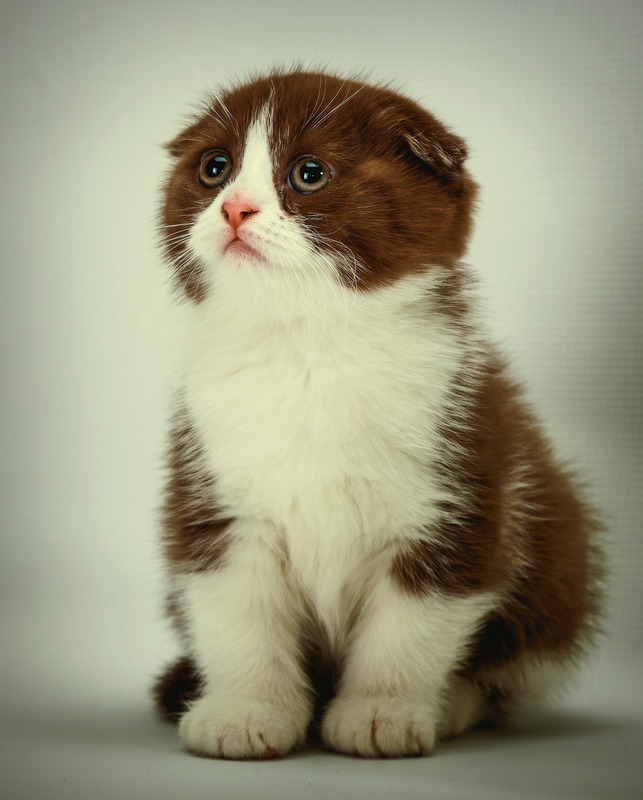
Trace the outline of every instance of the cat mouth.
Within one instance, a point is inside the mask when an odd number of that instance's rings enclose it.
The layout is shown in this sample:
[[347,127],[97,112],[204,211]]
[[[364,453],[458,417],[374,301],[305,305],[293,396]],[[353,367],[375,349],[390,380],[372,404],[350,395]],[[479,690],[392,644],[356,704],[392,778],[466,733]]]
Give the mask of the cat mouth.
[[261,254],[249,244],[238,237],[235,237],[224,246],[224,253],[227,255],[231,255],[244,260],[263,261],[265,260]]

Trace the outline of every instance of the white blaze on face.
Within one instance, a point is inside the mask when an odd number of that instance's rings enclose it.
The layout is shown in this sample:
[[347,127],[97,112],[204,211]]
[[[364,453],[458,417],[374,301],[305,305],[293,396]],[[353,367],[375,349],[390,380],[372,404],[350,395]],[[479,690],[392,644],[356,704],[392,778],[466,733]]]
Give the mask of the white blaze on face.
[[270,152],[269,141],[271,123],[270,114],[268,108],[264,107],[248,130],[240,168],[234,180],[220,193],[218,200],[222,204],[228,201],[245,201],[262,211],[264,207],[279,204],[273,180],[273,157]]

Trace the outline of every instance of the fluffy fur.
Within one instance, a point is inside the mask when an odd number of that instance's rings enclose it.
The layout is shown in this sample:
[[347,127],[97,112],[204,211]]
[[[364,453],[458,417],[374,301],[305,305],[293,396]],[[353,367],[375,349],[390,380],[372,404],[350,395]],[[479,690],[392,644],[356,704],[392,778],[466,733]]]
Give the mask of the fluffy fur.
[[[390,90],[319,73],[274,73],[220,93],[168,147],[175,161],[166,186],[161,231],[178,290],[190,308],[191,327],[170,446],[164,541],[169,583],[168,610],[183,641],[186,656],[157,681],[156,697],[163,714],[178,722],[183,745],[195,753],[213,757],[264,758],[285,755],[316,732],[331,750],[364,756],[401,756],[430,753],[436,741],[505,713],[540,684],[543,672],[560,672],[579,655],[593,630],[599,600],[600,557],[592,538],[595,524],[479,326],[470,298],[470,276],[459,261],[466,247],[476,189],[464,166],[466,144],[418,105]],[[292,170],[303,158],[324,169],[325,185],[298,192]],[[225,157],[226,177],[215,184],[206,174],[213,153]]]

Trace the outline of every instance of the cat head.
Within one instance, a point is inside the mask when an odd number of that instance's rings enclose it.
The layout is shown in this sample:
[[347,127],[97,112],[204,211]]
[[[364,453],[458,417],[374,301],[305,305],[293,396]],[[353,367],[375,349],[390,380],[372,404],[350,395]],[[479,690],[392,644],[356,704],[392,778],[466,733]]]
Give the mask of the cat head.
[[466,145],[418,104],[388,89],[317,72],[274,73],[221,93],[207,102],[200,115],[167,146],[174,162],[166,185],[161,220],[163,243],[178,283],[186,295],[197,302],[216,288],[217,280],[229,273],[240,279],[260,273],[263,280],[302,281],[314,274],[327,276],[358,291],[368,291],[437,265],[451,266],[463,255],[469,233],[476,186],[465,169]]

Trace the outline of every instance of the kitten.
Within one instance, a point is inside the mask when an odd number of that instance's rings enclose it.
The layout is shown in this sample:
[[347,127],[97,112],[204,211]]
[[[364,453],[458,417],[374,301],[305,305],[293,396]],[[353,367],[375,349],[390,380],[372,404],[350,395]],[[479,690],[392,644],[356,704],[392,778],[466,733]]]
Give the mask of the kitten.
[[288,754],[316,730],[327,748],[344,753],[375,757],[428,754],[437,741],[503,715],[578,658],[593,631],[599,602],[600,556],[593,538],[596,523],[558,463],[476,318],[462,257],[470,230],[476,186],[465,168],[465,143],[415,103],[385,88],[314,72],[275,73],[222,93],[168,147],[175,161],[166,186],[161,231],[177,287],[190,309],[191,332],[170,443],[164,543],[170,586],[168,609],[187,654],[155,684],[156,702],[167,717],[177,721],[185,748],[212,758],[268,758]]

